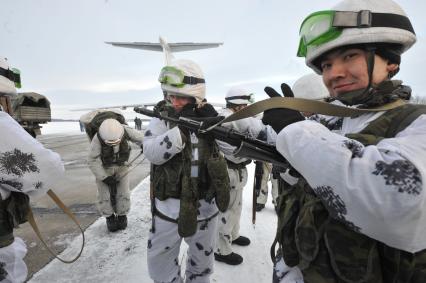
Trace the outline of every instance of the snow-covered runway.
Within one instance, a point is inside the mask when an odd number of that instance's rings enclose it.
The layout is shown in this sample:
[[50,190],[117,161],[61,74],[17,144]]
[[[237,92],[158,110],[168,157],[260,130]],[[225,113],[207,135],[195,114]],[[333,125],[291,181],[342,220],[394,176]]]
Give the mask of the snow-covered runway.
[[[74,264],[65,264],[55,259],[34,275],[30,282],[135,282],[152,282],[148,275],[146,260],[147,241],[151,220],[149,194],[149,177],[146,177],[131,194],[132,208],[128,217],[129,225],[126,230],[115,233],[111,233],[107,231],[104,218],[100,218],[85,231],[86,245],[81,257]],[[275,235],[276,223],[276,216],[269,199],[266,209],[257,214],[256,228],[251,223],[252,186],[254,165],[252,163],[249,167],[249,181],[244,190],[243,199],[243,208],[241,220],[241,235],[248,236],[252,243],[247,247],[234,246],[234,251],[242,255],[244,259],[243,264],[236,266],[231,266],[215,261],[214,273],[211,277],[211,282],[228,283],[244,282],[249,283],[272,282],[272,264],[269,254],[269,249]],[[81,243],[81,235],[73,240],[70,246],[60,256],[69,259],[78,253]],[[183,251],[180,256],[183,270],[186,260],[185,255]]]

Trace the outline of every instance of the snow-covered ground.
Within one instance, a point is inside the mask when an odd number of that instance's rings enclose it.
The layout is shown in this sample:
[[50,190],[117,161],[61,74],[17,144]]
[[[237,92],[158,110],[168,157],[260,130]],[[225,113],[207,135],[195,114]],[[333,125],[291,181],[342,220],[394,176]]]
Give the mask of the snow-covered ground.
[[[152,282],[148,275],[146,259],[148,233],[151,223],[149,195],[149,177],[144,180],[133,190],[131,198],[132,208],[129,216],[129,226],[126,230],[114,233],[107,232],[104,218],[100,218],[85,231],[86,245],[81,257],[74,264],[65,264],[55,259],[33,276],[29,282],[122,282]],[[252,243],[247,247],[233,246],[234,251],[242,255],[244,259],[243,264],[236,266],[231,266],[215,261],[214,273],[211,277],[211,282],[226,283],[260,283],[272,281],[272,264],[269,254],[270,246],[275,235],[276,223],[276,217],[270,198],[263,212],[258,213],[255,228],[251,223],[252,186],[254,166],[252,163],[249,167],[249,181],[244,190],[240,234],[249,237]],[[81,235],[73,240],[69,247],[62,253],[61,257],[70,258],[77,254],[81,245]],[[180,260],[183,270],[186,262],[185,247],[184,245],[180,256]]]
[[[51,122],[44,124],[42,124],[42,128],[41,131],[42,135],[51,134],[60,134],[71,135],[80,133],[80,127],[79,122],[75,121],[66,121],[62,122]],[[127,122],[129,126],[134,128],[134,122],[129,121]]]
[[42,124],[41,134],[43,135],[50,134],[68,134],[66,135],[78,134],[80,131],[79,122],[74,121],[76,122],[49,122],[45,124]]

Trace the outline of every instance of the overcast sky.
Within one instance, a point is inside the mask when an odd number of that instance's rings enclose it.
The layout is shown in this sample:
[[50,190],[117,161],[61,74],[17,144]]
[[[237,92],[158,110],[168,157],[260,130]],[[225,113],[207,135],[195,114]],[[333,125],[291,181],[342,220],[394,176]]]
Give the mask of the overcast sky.
[[[0,55],[8,58],[11,65],[22,71],[23,91],[36,91],[48,96],[54,107],[99,106],[159,101],[161,92],[157,77],[164,62],[163,53],[113,47],[103,42],[108,41],[136,41],[157,42],[160,34],[170,42],[224,42],[223,46],[214,49],[177,53],[174,57],[191,59],[197,62],[203,70],[207,81],[207,100],[221,103],[228,88],[234,85],[243,85],[255,91],[257,101],[266,98],[262,88],[267,85],[278,87],[282,81],[291,84],[299,77],[311,71],[304,64],[304,60],[296,57],[299,25],[310,12],[330,8],[339,1],[329,0],[316,1],[310,0],[287,1],[281,0],[228,0],[192,1],[94,0],[0,0]],[[418,37],[416,45],[403,56],[401,71],[397,77],[413,88],[415,95],[426,96],[426,83],[423,67],[426,63],[425,21],[426,1],[400,0],[398,2],[410,17]]]

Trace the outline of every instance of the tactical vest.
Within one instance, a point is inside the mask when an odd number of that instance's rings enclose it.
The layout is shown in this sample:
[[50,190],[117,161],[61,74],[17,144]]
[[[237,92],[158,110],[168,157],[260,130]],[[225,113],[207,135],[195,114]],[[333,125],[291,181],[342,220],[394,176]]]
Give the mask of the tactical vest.
[[[426,282],[426,250],[415,253],[410,253],[396,249],[356,232],[338,220],[331,218],[328,212],[314,192],[303,178],[300,178],[298,184],[285,190],[278,198],[278,227],[276,237],[271,249],[271,256],[275,257],[275,244],[279,242],[285,262],[289,267],[298,266],[302,271],[306,283],[313,282],[317,283],[326,282],[372,282]],[[422,114],[426,114],[426,105],[419,105],[407,104],[388,111],[372,122],[359,133],[345,135],[350,138],[357,140],[365,145],[374,145],[384,138],[391,138],[404,129]]]
[[0,198],[0,248],[7,246],[13,243],[14,239],[13,233],[13,229],[17,227],[21,224],[27,222],[28,218],[28,214],[30,206],[29,202],[29,198],[26,194],[17,192],[11,192],[11,194],[8,198],[4,200]]
[[[179,216],[177,220],[179,235],[183,237],[191,236],[196,232],[197,224],[197,214],[198,202],[201,198],[211,203],[214,198],[219,211],[225,211],[229,204],[229,193],[230,189],[229,178],[225,159],[219,151],[215,142],[211,137],[203,136],[198,136],[198,144],[195,145],[187,142],[183,150],[168,161],[161,165],[153,166],[152,173],[153,191],[155,198],[162,201],[171,198],[180,199],[180,207]],[[193,146],[198,146],[198,161],[192,161],[192,152]],[[191,177],[191,165],[198,165],[198,177]],[[189,135],[186,139],[190,140]]]
[[116,153],[114,153],[114,149],[113,147],[106,144],[102,139],[99,134],[100,133],[97,133],[98,139],[101,145],[101,154],[100,156],[103,166],[108,167],[115,165],[120,166],[125,165],[123,164],[129,160],[129,158],[131,149],[128,142],[128,135],[125,131],[122,139],[119,146],[119,151]]

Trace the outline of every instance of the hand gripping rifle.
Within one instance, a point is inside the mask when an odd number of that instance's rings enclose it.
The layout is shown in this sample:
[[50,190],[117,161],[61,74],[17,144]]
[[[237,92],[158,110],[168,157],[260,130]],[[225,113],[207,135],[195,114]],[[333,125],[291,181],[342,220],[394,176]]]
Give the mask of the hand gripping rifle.
[[197,119],[197,120],[184,117],[174,118],[175,117],[164,116],[157,112],[141,107],[135,107],[133,111],[148,116],[157,118],[191,130],[199,134],[211,134],[215,139],[220,140],[237,147],[233,154],[238,157],[242,157],[275,164],[278,166],[285,167],[288,163],[280,153],[276,150],[275,146],[269,144],[263,141],[253,138],[247,134],[244,134],[229,128],[221,126],[217,126],[210,128],[207,130],[203,128],[203,119]]

